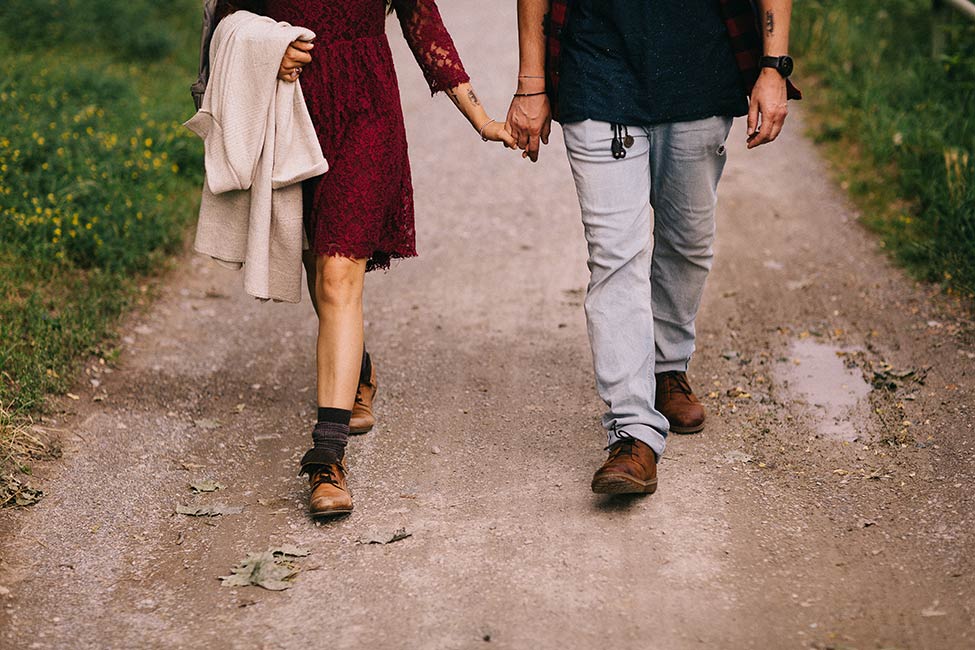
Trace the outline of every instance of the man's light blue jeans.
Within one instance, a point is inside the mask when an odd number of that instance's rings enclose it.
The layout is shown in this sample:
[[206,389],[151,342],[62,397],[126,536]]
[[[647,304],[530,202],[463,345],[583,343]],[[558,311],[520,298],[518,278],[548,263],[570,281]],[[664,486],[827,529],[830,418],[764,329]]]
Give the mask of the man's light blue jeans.
[[629,436],[647,443],[660,457],[663,453],[670,424],[654,406],[656,385],[654,374],[669,371],[686,371],[695,347],[695,320],[712,263],[717,186],[726,160],[725,142],[733,120],[729,117],[714,117],[701,120],[628,128],[635,141],[624,159],[613,159],[611,148],[614,132],[611,124],[590,120],[562,125],[580,203],[589,253],[590,280],[585,305],[598,392],[609,408],[603,418],[610,445]]

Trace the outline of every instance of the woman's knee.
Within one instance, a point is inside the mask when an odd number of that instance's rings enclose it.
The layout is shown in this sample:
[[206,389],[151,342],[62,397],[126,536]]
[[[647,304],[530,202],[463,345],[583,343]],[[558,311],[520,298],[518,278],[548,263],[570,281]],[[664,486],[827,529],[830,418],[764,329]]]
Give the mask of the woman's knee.
[[366,260],[359,260],[341,257],[320,257],[317,264],[316,283],[316,296],[321,303],[336,306],[353,306],[361,303]]

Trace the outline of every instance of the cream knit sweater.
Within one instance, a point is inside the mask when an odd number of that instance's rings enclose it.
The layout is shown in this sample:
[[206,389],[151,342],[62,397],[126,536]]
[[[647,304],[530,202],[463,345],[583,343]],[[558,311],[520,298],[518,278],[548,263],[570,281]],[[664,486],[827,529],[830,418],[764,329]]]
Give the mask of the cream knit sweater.
[[239,10],[221,21],[214,33],[210,51],[210,78],[200,110],[185,125],[204,140],[206,177],[194,249],[234,268],[244,267],[244,291],[258,298],[296,303],[300,301],[302,269],[301,254],[306,244],[302,220],[302,181],[325,173],[328,168],[298,82],[279,81],[276,74],[286,49],[293,40],[314,40],[312,31]]

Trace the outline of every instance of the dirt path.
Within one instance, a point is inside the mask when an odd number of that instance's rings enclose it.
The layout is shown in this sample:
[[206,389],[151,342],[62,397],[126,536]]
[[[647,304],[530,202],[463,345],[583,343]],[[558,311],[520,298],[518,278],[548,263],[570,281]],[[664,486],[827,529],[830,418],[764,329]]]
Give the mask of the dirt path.
[[[97,372],[98,388],[83,383],[49,427],[67,428],[65,460],[39,469],[47,498],[33,509],[0,514],[0,648],[661,648],[975,648],[973,369],[975,334],[955,306],[889,267],[860,227],[794,118],[780,145],[746,154],[737,129],[720,198],[718,257],[700,319],[700,345],[691,376],[711,410],[705,434],[672,439],[661,469],[661,489],[652,498],[618,501],[595,498],[587,484],[603,455],[581,299],[588,274],[578,208],[559,137],[535,167],[479,142],[443,99],[431,103],[399,38],[395,38],[416,179],[421,258],[368,278],[368,337],[381,382],[378,430],[354,440],[349,453],[357,512],[346,520],[317,527],[304,514],[306,486],[294,476],[314,412],[311,306],[261,305],[241,295],[238,277],[195,257],[171,278],[153,310],[129,327],[117,369]],[[482,94],[499,114],[514,70],[513,15],[493,4],[457,0],[442,7]],[[217,579],[247,553],[286,543],[311,549],[291,590],[222,587]],[[207,519],[172,514],[178,504],[243,506],[243,513]],[[356,544],[359,535],[403,528],[413,536],[389,546]],[[215,494],[191,495],[188,484],[210,478],[227,486]]]

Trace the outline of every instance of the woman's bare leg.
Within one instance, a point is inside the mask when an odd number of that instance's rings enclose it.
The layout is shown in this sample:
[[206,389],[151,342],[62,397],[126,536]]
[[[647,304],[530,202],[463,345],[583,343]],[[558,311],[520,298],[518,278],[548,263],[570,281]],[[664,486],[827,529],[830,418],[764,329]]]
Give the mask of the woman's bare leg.
[[330,517],[351,513],[353,505],[346,481],[346,471],[343,459],[349,435],[349,425],[361,371],[363,352],[363,328],[362,295],[367,260],[320,256],[316,260],[313,255],[305,254],[304,259],[314,306],[319,319],[317,347],[317,401],[319,408],[319,419],[312,434],[313,445],[301,460],[301,472],[309,475],[311,490],[308,512],[315,517]]
[[309,295],[316,314],[317,316],[319,313],[316,287],[317,267],[317,257],[312,249],[302,251],[302,260],[305,270]]
[[352,410],[359,381],[363,352],[363,304],[362,297],[367,259],[321,256],[316,259],[316,270],[313,302],[319,317],[319,328],[317,349],[318,406]]

